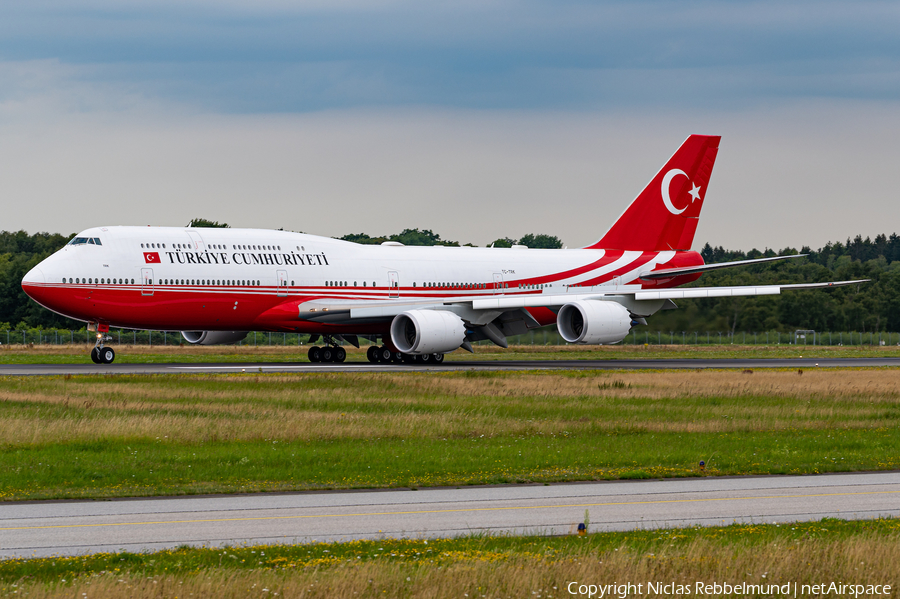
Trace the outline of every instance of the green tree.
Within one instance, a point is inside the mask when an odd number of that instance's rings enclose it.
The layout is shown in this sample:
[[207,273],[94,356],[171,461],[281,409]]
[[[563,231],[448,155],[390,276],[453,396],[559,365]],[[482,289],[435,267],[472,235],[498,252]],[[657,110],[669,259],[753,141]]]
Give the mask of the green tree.
[[200,218],[196,218],[191,220],[188,226],[190,227],[197,228],[203,227],[204,228],[231,228],[227,223],[220,223],[217,221],[211,221],[206,219]]
[[560,249],[563,245],[561,240],[557,237],[544,234],[527,234],[518,241],[519,245],[524,245],[530,248],[547,249]]
[[356,234],[348,234],[343,236],[338,239],[355,243],[364,244],[380,244],[388,240],[386,237],[370,237],[368,234],[362,233]]

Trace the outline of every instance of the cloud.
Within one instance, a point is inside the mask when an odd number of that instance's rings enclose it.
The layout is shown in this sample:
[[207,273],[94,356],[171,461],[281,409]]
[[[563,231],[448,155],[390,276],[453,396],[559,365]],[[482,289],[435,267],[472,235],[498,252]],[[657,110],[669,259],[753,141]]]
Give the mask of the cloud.
[[197,215],[241,226],[284,228],[328,235],[393,233],[405,227],[432,228],[446,238],[485,244],[497,237],[543,232],[559,236],[572,247],[597,239],[690,132],[723,134],[723,143],[697,239],[731,247],[818,245],[856,233],[873,235],[893,226],[870,215],[891,213],[896,199],[891,178],[898,159],[900,75],[898,4],[887,2],[482,2],[476,3],[358,2],[115,2],[11,2],[0,6],[0,194],[6,207],[3,227],[69,232],[98,224],[182,224]]
[[900,94],[900,55],[895,33],[900,23],[900,8],[889,2],[549,2],[424,3],[400,2],[321,4],[276,2],[223,4],[197,0],[177,3],[24,3],[0,10],[0,55],[11,61],[54,59],[65,65],[91,66],[93,81],[130,86],[140,93],[217,112],[306,112],[333,108],[422,105],[477,109],[562,109],[607,110],[639,103],[649,106],[715,108],[782,98],[886,98]]

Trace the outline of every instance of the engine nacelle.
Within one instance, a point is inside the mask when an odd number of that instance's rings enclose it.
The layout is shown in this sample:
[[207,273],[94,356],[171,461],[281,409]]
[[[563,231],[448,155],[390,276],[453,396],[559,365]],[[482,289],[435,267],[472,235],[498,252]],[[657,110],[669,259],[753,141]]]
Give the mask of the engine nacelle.
[[230,344],[235,343],[243,339],[247,336],[248,332],[244,331],[182,331],[181,333],[184,339],[190,344],[209,345]]
[[590,300],[579,300],[564,305],[558,313],[557,322],[559,333],[566,342],[584,344],[612,344],[623,340],[630,333],[632,319],[627,309],[614,301]]
[[409,310],[398,315],[393,319],[390,330],[391,339],[396,348],[403,353],[419,355],[450,352],[458,349],[465,340],[466,326],[460,317],[451,312],[439,310]]

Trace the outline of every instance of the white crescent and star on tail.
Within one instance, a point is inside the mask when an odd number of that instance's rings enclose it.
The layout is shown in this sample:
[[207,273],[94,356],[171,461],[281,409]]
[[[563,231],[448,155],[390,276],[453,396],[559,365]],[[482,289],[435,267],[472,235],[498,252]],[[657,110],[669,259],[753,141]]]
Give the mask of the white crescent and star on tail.
[[[688,207],[686,206],[678,210],[673,204],[671,200],[669,191],[671,182],[673,178],[679,175],[688,176],[685,172],[679,169],[671,169],[663,176],[661,187],[661,191],[662,199],[666,207],[672,214],[677,215],[682,213]],[[700,198],[700,186],[692,183],[692,188],[688,193],[692,196],[691,204]]]

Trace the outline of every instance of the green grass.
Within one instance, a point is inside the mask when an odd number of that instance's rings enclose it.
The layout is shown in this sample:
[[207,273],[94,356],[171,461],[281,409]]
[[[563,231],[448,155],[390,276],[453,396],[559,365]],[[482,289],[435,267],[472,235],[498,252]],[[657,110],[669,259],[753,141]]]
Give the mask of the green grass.
[[3,377],[0,385],[0,500],[131,496],[343,488],[405,487],[738,474],[777,474],[900,469],[900,394],[894,369],[755,372],[751,376],[738,371],[640,372],[450,373],[146,376]]
[[161,441],[117,440],[5,448],[0,459],[0,499],[36,499],[360,488],[452,486],[460,485],[699,476],[698,461],[707,460],[705,475],[796,474],[900,468],[900,439],[894,431],[791,431],[775,433],[725,433],[685,439],[683,435],[658,433],[626,433],[590,438],[546,438],[542,436],[512,438],[433,440],[429,439],[302,442],[222,442],[190,444]]

